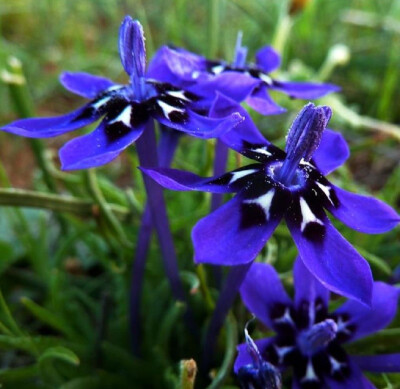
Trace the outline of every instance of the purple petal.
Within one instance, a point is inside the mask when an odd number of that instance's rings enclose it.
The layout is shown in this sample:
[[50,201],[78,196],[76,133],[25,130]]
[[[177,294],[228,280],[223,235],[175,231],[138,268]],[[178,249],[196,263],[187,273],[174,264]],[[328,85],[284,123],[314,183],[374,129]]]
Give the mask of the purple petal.
[[396,315],[397,310],[398,296],[399,294],[398,289],[393,286],[380,282],[376,282],[373,284],[372,303],[371,307],[367,307],[355,301],[350,300],[344,303],[340,308],[335,311],[335,315],[344,315],[349,317],[348,325],[354,325],[355,329],[351,338],[350,341],[372,334],[384,328],[389,325]]
[[271,144],[268,142],[257,128],[245,109],[239,105],[236,101],[230,99],[224,95],[218,93],[210,112],[210,117],[225,117],[234,113],[237,112],[244,118],[234,129],[221,136],[220,139],[231,148],[239,152],[243,152],[243,143],[245,142],[250,144],[254,144],[267,146]]
[[400,352],[395,354],[376,355],[366,356],[352,356],[352,360],[363,370],[378,373],[400,373]]
[[89,104],[79,109],[68,114],[60,116],[45,118],[30,118],[18,120],[2,128],[3,131],[31,138],[44,138],[57,136],[65,133],[85,126],[97,120],[100,116],[100,115],[91,111]]
[[[179,108],[174,110],[172,106],[169,106],[171,111],[168,116],[165,116],[166,112],[163,114],[156,112],[153,113],[154,118],[166,126],[178,130],[195,137],[207,139],[219,137],[227,132],[244,120],[237,112],[225,117],[219,118],[213,118],[200,115],[186,108],[183,112]],[[176,113],[180,118],[171,120],[170,117]]]
[[272,48],[272,46],[266,46],[262,48],[256,53],[256,62],[257,66],[267,73],[269,73],[273,71],[279,67],[281,63],[281,59],[279,53]]
[[98,94],[117,84],[106,78],[101,77],[82,72],[65,72],[61,74],[60,79],[61,84],[68,90],[78,95],[91,99],[95,98]]
[[269,328],[275,328],[274,322],[271,318],[271,310],[278,304],[282,304],[290,307],[292,303],[283,286],[276,271],[271,265],[262,263],[253,263],[242,284],[240,290],[241,297],[247,309],[251,312]]
[[317,167],[323,175],[326,175],[333,171],[342,165],[348,158],[350,154],[349,148],[344,138],[341,134],[331,130],[327,129],[323,132],[320,144],[313,156],[313,160]]
[[244,73],[231,71],[226,71],[216,76],[210,77],[199,77],[198,82],[195,86],[190,88],[190,91],[200,96],[210,96],[215,97],[215,93],[219,92],[238,102],[245,100],[252,92],[254,88],[260,84],[260,80],[252,77]]
[[192,191],[196,190],[200,191],[216,193],[230,193],[235,192],[235,189],[224,182],[229,182],[231,174],[230,172],[221,177],[206,178],[200,177],[190,172],[180,171],[180,170],[165,168],[146,168],[140,167],[139,169],[149,176],[163,187],[168,189],[180,191]]
[[120,153],[132,143],[142,134],[145,125],[135,128],[128,129],[121,128],[120,132],[115,128],[111,129],[117,133],[110,133],[106,126],[107,124],[104,120],[94,131],[86,135],[74,139],[65,144],[60,150],[60,158],[63,170],[70,170],[90,168],[102,165],[111,161],[117,157]]
[[127,74],[136,77],[143,77],[145,73],[146,59],[146,53],[144,39],[143,29],[141,25],[137,20],[133,20],[130,16],[126,16],[121,25],[119,35],[119,51],[122,64]]
[[236,196],[214,212],[202,219],[197,223],[192,231],[192,238],[194,247],[196,263],[208,263],[218,265],[238,265],[251,262],[257,255],[264,245],[279,223],[280,219],[279,217],[271,219],[266,222],[250,226],[242,226],[243,221],[242,216],[242,204],[243,198],[239,195]]
[[363,375],[359,367],[355,363],[349,360],[350,375],[343,380],[337,381],[330,377],[325,376],[327,383],[327,388],[332,389],[376,389],[374,385]]
[[294,266],[295,301],[295,304],[298,308],[305,301],[314,302],[320,299],[326,308],[328,306],[329,298],[329,292],[306,267],[302,261],[301,257],[297,257]]
[[172,49],[166,46],[162,46],[155,54],[148,67],[147,77],[170,83],[176,86],[194,82],[193,76],[193,72],[205,69],[205,61],[203,58],[203,64],[199,63],[201,56],[195,59],[194,55],[188,56],[186,51],[182,52],[177,50]]
[[356,194],[349,192],[332,185],[334,191],[339,202],[339,206],[337,207],[330,204],[327,207],[330,212],[343,223],[353,229],[364,233],[373,234],[382,233],[393,229],[400,221],[400,217],[395,210],[385,203],[375,198]]
[[[240,368],[245,365],[252,364],[253,362],[252,358],[248,351],[247,343],[241,343],[237,347],[238,354],[234,363],[234,371],[236,375]],[[263,354],[265,350],[274,340],[274,338],[265,338],[254,341],[260,352],[260,354]]]
[[273,115],[280,114],[287,111],[285,108],[281,107],[273,101],[273,99],[269,95],[267,90],[267,86],[263,83],[254,89],[250,95],[245,100],[248,105],[258,112],[263,115]]
[[313,275],[327,288],[337,293],[359,301],[370,306],[372,294],[372,276],[370,268],[367,262],[358,253],[341,235],[332,225],[325,216],[321,221],[324,225],[325,231],[321,241],[317,240],[312,240],[304,236],[301,230],[297,225],[287,218],[287,223],[304,264]]
[[278,90],[287,94],[292,98],[305,99],[316,99],[330,93],[339,91],[341,89],[335,85],[329,84],[324,84],[305,82],[289,82],[275,81],[271,87],[273,89]]

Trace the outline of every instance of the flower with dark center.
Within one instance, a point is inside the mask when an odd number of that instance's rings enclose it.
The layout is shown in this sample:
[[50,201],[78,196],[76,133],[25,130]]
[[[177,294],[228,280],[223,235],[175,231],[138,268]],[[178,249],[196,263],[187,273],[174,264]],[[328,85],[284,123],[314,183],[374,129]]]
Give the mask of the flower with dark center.
[[[399,292],[397,288],[381,282],[373,282],[371,308],[350,299],[333,312],[328,312],[329,292],[307,269],[299,257],[295,262],[294,271],[295,297],[293,303],[286,293],[274,268],[267,264],[253,263],[241,287],[240,292],[245,305],[265,325],[275,331],[275,336],[254,341],[261,360],[274,366],[283,372],[291,367],[293,373],[292,388],[299,389],[373,389],[372,383],[363,376],[361,370],[377,372],[400,372],[400,354],[368,356],[349,356],[345,350],[345,344],[372,334],[386,327],[396,316]],[[239,379],[243,368],[254,362],[254,357],[250,351],[248,341],[238,346],[239,353],[234,367]]]
[[210,60],[180,48],[173,48],[165,46],[159,49],[149,66],[149,75],[156,75],[162,80],[183,86],[194,93],[211,96],[217,91],[239,102],[245,101],[250,106],[262,114],[269,115],[283,113],[285,109],[276,104],[268,94],[268,90],[276,90],[284,93],[293,98],[312,100],[339,90],[337,86],[330,84],[303,82],[281,81],[274,78],[269,74],[279,67],[281,62],[279,54],[270,46],[265,46],[256,53],[256,64],[246,63],[247,53],[247,48],[241,45],[242,36],[239,32],[233,62],[229,63],[225,61]]
[[[175,190],[197,190],[219,193],[238,193],[235,197],[211,214],[198,222],[192,232],[196,262],[217,265],[243,265],[253,261],[280,222],[284,218],[306,266],[328,289],[343,295],[370,304],[371,300],[372,282],[371,270],[368,264],[334,227],[326,216],[325,209],[349,227],[358,231],[372,234],[385,232],[395,227],[400,221],[399,215],[390,207],[380,200],[347,192],[328,181],[324,176],[342,164],[348,156],[348,149],[341,136],[330,131],[323,132],[331,116],[331,110],[327,107],[317,107],[308,103],[297,116],[289,131],[285,151],[278,148],[261,137],[248,115],[240,110],[245,119],[236,129],[222,136],[230,146],[245,156],[257,162],[217,177],[203,178],[190,173],[171,169],[142,169],[164,187]],[[213,115],[226,115],[230,110],[224,98],[217,105]]]
[[105,78],[83,73],[63,73],[60,80],[63,86],[72,92],[92,100],[81,108],[66,115],[49,118],[31,118],[16,121],[1,129],[4,131],[28,137],[39,138],[53,137],[88,125],[102,118],[99,126],[93,132],[69,141],[60,151],[60,157],[63,169],[80,169],[98,166],[106,163],[117,157],[121,151],[137,140],[146,128],[146,123],[154,118],[162,124],[166,126],[200,138],[217,137],[234,127],[241,119],[236,113],[226,118],[208,118],[195,112],[200,102],[203,110],[205,104],[209,108],[211,101],[205,102],[198,95],[145,75],[146,57],[143,30],[141,24],[127,16],[121,25],[119,39],[119,48],[122,65],[130,78],[130,85],[119,85]]

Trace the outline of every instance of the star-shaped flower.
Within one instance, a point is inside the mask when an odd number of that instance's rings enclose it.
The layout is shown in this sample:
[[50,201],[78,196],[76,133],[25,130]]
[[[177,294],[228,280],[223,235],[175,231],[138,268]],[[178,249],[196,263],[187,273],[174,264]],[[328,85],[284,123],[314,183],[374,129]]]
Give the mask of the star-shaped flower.
[[225,61],[211,60],[180,48],[172,48],[165,46],[159,49],[149,66],[149,74],[156,74],[163,80],[184,86],[194,93],[212,97],[217,91],[239,102],[243,101],[262,114],[267,115],[283,113],[285,109],[276,104],[268,94],[268,90],[275,90],[285,93],[292,98],[305,99],[315,99],[339,90],[337,86],[330,84],[303,82],[281,81],[273,77],[269,74],[277,69],[281,62],[279,54],[270,46],[265,46],[256,53],[256,64],[246,63],[247,48],[241,45],[241,34],[239,33],[233,62],[229,63]]
[[[400,222],[400,217],[391,207],[376,199],[351,193],[341,189],[330,182],[324,176],[342,164],[348,157],[347,145],[340,135],[325,129],[332,112],[328,107],[316,107],[312,104],[307,104],[295,119],[289,131],[285,152],[276,147],[262,137],[245,111],[239,108],[241,114],[246,120],[221,138],[243,155],[258,162],[217,177],[203,178],[190,173],[171,169],[142,169],[165,188],[176,190],[196,190],[218,193],[238,193],[233,198],[217,210],[198,222],[192,232],[196,262],[218,265],[239,265],[253,261],[282,219],[286,222],[303,260],[308,269],[329,289],[343,295],[369,304],[371,300],[372,278],[369,265],[333,226],[326,215],[325,209],[348,226],[358,231],[372,234],[385,232],[395,227]],[[225,115],[230,112],[229,100],[221,97],[212,115]]]
[[205,106],[200,97],[193,93],[149,77],[145,74],[146,58],[143,30],[140,23],[127,16],[121,25],[119,37],[119,48],[122,65],[130,78],[130,85],[119,85],[105,78],[79,72],[62,74],[61,79],[63,86],[74,93],[92,100],[81,108],[66,115],[48,118],[31,118],[16,121],[1,129],[4,131],[28,137],[40,138],[53,137],[83,127],[101,119],[100,125],[92,133],[70,140],[60,151],[60,157],[63,169],[80,169],[98,166],[113,160],[127,147],[138,139],[151,119],[155,119],[166,126],[200,138],[218,137],[236,125],[241,119],[239,115],[234,113],[226,118],[208,118],[195,112],[198,105]]
[[[293,370],[292,389],[343,389],[347,388],[370,389],[375,387],[362,374],[361,370],[377,372],[400,372],[400,354],[368,356],[348,356],[344,346],[348,343],[372,334],[386,327],[396,315],[399,291],[394,287],[378,281],[373,284],[372,303],[370,308],[358,302],[349,300],[333,312],[328,312],[329,292],[306,268],[299,257],[294,264],[295,299],[293,303],[286,293],[273,267],[266,264],[256,263],[252,265],[240,289],[241,296],[247,308],[268,327],[276,333],[273,337],[248,342],[237,347],[239,352],[234,368],[244,388],[264,389],[264,386],[257,386],[260,367],[270,366],[268,371],[272,372],[271,364],[283,372],[290,368]],[[246,386],[249,382],[254,386]]]

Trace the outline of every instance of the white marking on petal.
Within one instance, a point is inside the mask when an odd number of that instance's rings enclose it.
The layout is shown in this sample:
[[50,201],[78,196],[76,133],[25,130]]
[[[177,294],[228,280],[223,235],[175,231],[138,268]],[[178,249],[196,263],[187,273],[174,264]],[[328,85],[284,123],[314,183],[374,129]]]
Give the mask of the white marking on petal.
[[278,355],[279,360],[279,364],[283,363],[283,362],[285,355],[294,349],[294,346],[287,346],[279,347],[275,345],[274,346],[275,350]]
[[174,107],[160,100],[157,100],[157,104],[159,105],[162,110],[165,117],[169,119],[169,114],[170,114],[175,111],[184,113],[184,109],[176,107]]
[[259,74],[259,78],[264,82],[269,85],[272,85],[272,78],[266,74],[261,72]]
[[197,79],[199,77],[200,73],[199,71],[193,71],[191,75],[193,79]]
[[92,104],[92,107],[97,110],[98,109],[105,104],[111,99],[111,96],[106,96],[104,97],[95,103]]
[[258,204],[264,211],[267,221],[269,218],[269,213],[273,197],[275,193],[275,192],[274,188],[265,194],[257,198],[253,199],[244,200],[243,203],[252,204]]
[[318,182],[315,183],[318,185],[318,186],[323,192],[331,203],[333,206],[334,204],[331,198],[330,197],[330,190],[331,188],[322,184]]
[[306,372],[304,377],[301,380],[301,382],[308,381],[319,381],[319,379],[315,372],[313,365],[311,360],[309,360],[307,366]]
[[279,362],[279,363],[283,363],[283,359],[285,358],[285,355],[294,349],[294,346],[287,346],[279,347],[275,345],[274,344],[274,348],[277,354],[278,354]]
[[267,156],[271,156],[272,155],[268,150],[267,151],[265,147],[259,147],[261,148],[251,149],[252,152],[256,152]]
[[176,98],[187,101],[191,101],[186,95],[185,97],[184,91],[168,91],[167,94]]
[[291,318],[290,311],[289,307],[286,307],[284,313],[280,318],[275,319],[273,320],[277,323],[288,323],[294,325],[293,319]]
[[329,356],[329,360],[331,365],[331,375],[332,375],[336,372],[341,370],[342,366],[346,366],[346,364],[338,361],[334,358],[331,356]]
[[211,70],[213,73],[213,74],[217,75],[221,73],[225,70],[225,66],[221,65],[219,65],[212,67]]
[[313,167],[314,169],[314,167],[310,162],[306,161],[302,158],[300,162],[301,165]]
[[347,328],[348,322],[345,322],[341,316],[338,316],[336,320],[335,319],[337,327],[337,332],[342,332],[347,334],[351,334],[351,331]]
[[241,178],[242,178],[253,173],[257,171],[256,169],[246,169],[248,170],[244,170],[233,172],[231,172],[232,177],[231,178],[228,185],[229,185]]
[[112,124],[118,122],[122,122],[125,126],[130,127],[131,125],[131,119],[132,107],[131,105],[127,105],[123,110],[117,117],[110,121],[109,120],[109,124]]
[[112,86],[107,89],[106,88],[106,92],[110,92],[116,90],[121,89],[124,87],[121,85],[114,85]]
[[300,205],[302,217],[301,230],[301,232],[304,232],[305,228],[306,228],[307,224],[312,222],[320,224],[320,225],[324,225],[322,221],[315,216],[306,202],[303,197],[300,197]]

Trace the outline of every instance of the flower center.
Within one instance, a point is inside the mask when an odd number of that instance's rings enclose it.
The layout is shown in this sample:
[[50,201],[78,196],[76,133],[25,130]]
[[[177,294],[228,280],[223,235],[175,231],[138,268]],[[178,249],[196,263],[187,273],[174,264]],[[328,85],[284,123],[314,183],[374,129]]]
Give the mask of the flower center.
[[296,171],[301,160],[308,162],[319,145],[321,139],[322,133],[326,126],[331,116],[331,110],[327,107],[323,106],[319,107],[315,107],[311,102],[303,108],[294,121],[288,133],[286,145],[286,157],[277,177],[277,180],[286,186],[292,186],[296,178]]
[[297,339],[297,344],[299,348],[303,355],[311,356],[322,350],[324,348],[335,338],[338,331],[338,327],[334,320],[330,319],[327,319],[323,321],[314,325],[308,329],[300,333]]

